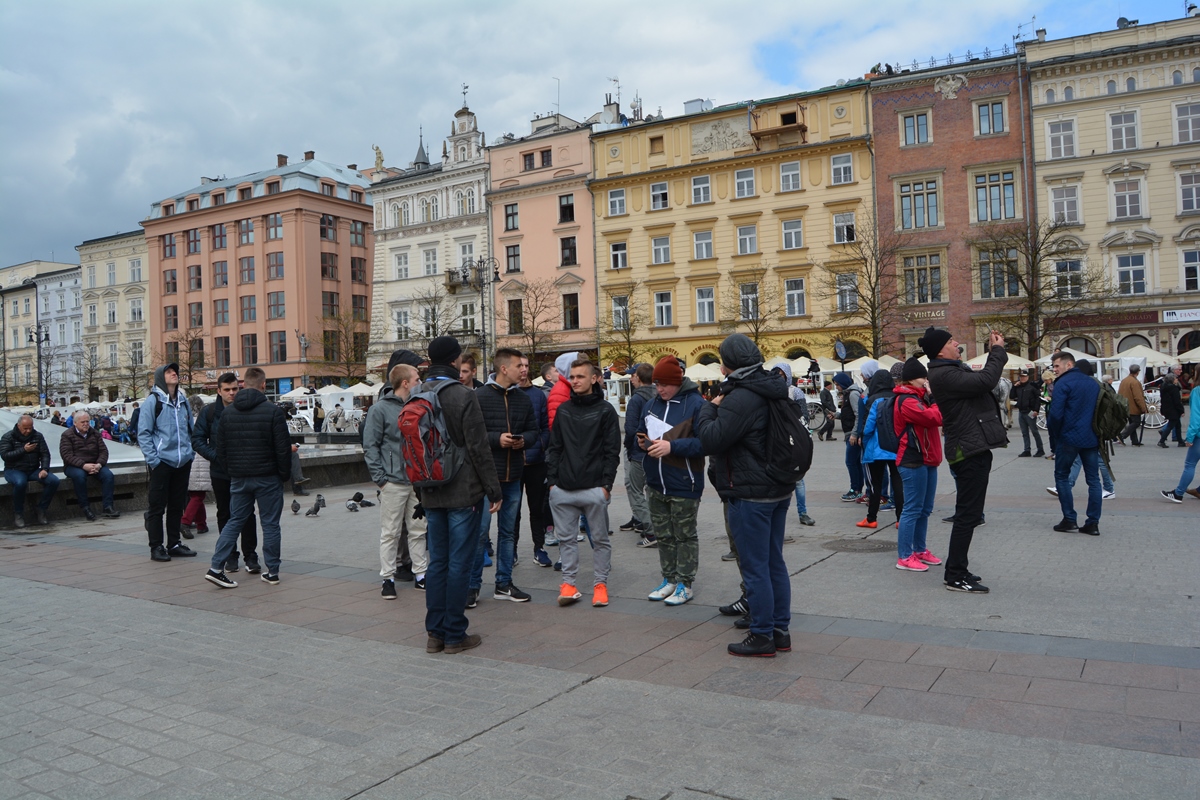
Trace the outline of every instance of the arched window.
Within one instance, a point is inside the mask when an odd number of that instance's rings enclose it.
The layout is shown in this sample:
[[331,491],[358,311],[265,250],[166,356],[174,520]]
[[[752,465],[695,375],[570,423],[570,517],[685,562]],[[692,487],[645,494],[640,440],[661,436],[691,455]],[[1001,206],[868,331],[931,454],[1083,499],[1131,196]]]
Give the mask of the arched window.
[[1183,82],[1183,75],[1181,71],[1175,70],[1172,75],[1172,85],[1181,85]]
[[429,212],[429,203],[428,199],[423,198],[420,203],[421,211],[421,221],[426,222],[430,221]]
[[707,352],[700,355],[697,362],[702,365],[710,365],[719,364],[720,360],[718,356],[712,353],[707,353]]
[[1200,68],[1194,68],[1192,75],[1193,82],[1200,82]]
[[1176,352],[1179,353],[1184,353],[1200,347],[1200,331],[1194,330],[1185,334],[1179,339]]
[[[847,355],[846,358],[847,361],[858,359],[868,355],[867,349],[859,342],[852,340],[844,340]],[[832,357],[836,359],[836,352]]]
[[1117,353],[1121,353],[1127,351],[1132,348],[1141,345],[1153,349],[1151,341],[1143,336],[1134,334],[1125,337],[1119,343],[1117,347]]
[[1109,80],[1106,85],[1107,94],[1111,95],[1116,93],[1116,82],[1113,80]]
[[400,211],[401,225],[409,225],[411,222],[410,208],[408,202],[401,203]]
[[463,161],[467,160],[467,149],[465,145],[463,145],[458,148],[458,160]]
[[1131,92],[1136,90],[1137,87],[1135,78],[1131,77],[1126,80],[1126,90]]
[[1084,337],[1073,337],[1067,339],[1060,343],[1059,349],[1068,348],[1095,356],[1099,355],[1097,347],[1093,341]]
[[1068,101],[1073,100],[1074,96],[1073,87],[1068,86],[1064,88],[1063,97],[1064,101]]
[[1045,93],[1045,102],[1049,104],[1055,102],[1055,93],[1053,89],[1047,89]]
[[467,206],[467,213],[472,214],[476,213],[475,195],[473,189],[468,189],[466,194]]
[[400,208],[398,204],[392,204],[390,208],[391,220],[391,227],[398,227],[402,225],[402,220]]
[[438,199],[435,195],[430,201],[430,221],[437,221],[439,217],[439,203]]
[[462,191],[458,191],[455,195],[455,202],[456,214],[462,217],[465,213],[464,195]]

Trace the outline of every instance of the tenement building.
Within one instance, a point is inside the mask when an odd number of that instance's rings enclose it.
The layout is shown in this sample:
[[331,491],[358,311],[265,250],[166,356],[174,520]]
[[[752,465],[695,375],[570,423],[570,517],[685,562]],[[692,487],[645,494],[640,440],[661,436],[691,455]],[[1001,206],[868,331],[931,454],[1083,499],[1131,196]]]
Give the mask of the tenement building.
[[79,376],[89,400],[143,397],[148,389],[150,340],[147,269],[148,253],[144,230],[139,230],[86,240],[75,248],[79,253],[82,278],[83,329],[82,350],[79,360]]

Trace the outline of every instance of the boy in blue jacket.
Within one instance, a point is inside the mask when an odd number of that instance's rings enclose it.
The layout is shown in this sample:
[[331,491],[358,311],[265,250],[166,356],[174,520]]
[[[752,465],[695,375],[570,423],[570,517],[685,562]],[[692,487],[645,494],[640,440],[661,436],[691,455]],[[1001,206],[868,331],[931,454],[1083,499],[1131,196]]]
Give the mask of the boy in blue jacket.
[[[1054,397],[1047,415],[1048,430],[1055,445],[1055,483],[1064,519],[1053,529],[1062,532],[1077,531],[1095,536],[1100,535],[1098,526],[1102,505],[1102,491],[1099,471],[1100,443],[1091,425],[1101,387],[1097,381],[1076,368],[1074,357],[1065,351],[1053,354],[1052,365],[1055,374]],[[1088,488],[1087,518],[1084,526],[1078,526],[1072,495],[1069,475],[1071,466],[1079,456]]]

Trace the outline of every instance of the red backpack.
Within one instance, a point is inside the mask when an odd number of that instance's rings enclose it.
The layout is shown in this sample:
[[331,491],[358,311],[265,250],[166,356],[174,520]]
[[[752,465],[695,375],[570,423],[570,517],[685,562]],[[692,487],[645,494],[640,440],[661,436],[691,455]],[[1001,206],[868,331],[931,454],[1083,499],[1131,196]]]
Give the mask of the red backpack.
[[424,382],[410,397],[403,407],[398,422],[401,439],[401,449],[407,475],[413,487],[422,488],[444,485],[453,479],[464,462],[464,449],[452,440],[447,427],[439,394],[444,388],[458,382],[448,379]]

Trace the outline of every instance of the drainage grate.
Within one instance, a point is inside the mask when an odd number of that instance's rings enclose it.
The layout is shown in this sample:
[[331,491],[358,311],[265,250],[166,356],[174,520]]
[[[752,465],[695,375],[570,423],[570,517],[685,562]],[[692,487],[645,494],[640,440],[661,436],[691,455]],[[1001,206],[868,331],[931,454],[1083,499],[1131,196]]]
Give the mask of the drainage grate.
[[878,553],[894,551],[896,547],[895,543],[884,540],[866,539],[838,539],[823,543],[822,547],[836,552],[857,553]]

